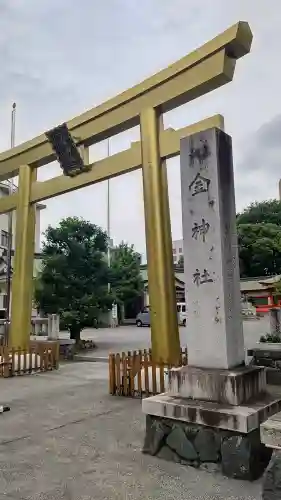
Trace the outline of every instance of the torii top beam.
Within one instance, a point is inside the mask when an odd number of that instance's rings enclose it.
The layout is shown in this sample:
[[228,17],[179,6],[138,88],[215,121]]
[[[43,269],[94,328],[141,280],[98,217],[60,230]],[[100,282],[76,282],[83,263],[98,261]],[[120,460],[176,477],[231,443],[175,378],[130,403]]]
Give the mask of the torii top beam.
[[[250,51],[252,40],[252,32],[247,22],[239,22],[191,53],[139,84],[94,108],[71,120],[67,124],[72,134],[80,138],[80,142],[87,146],[105,139],[139,124],[139,113],[145,107],[154,107],[161,113],[171,110],[208,92],[232,80],[234,72],[236,60]],[[14,148],[0,154],[0,181],[18,174],[20,165],[28,164],[37,167],[47,164],[55,159],[50,145],[45,134],[43,134]]]

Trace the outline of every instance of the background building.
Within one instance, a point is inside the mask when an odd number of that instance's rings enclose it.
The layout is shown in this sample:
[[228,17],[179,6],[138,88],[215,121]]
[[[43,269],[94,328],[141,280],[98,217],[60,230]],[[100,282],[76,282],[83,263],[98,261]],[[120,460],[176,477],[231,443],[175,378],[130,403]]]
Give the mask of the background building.
[[[185,302],[185,289],[184,276],[183,271],[179,270],[178,271],[176,267],[175,272],[175,282],[176,296],[177,302]],[[141,275],[144,282],[144,288],[143,301],[142,301],[144,306],[149,306],[149,300],[148,281],[147,264],[143,264],[142,266],[141,264]]]
[[175,240],[172,242],[173,252],[173,256],[174,264],[178,264],[178,263],[180,259],[183,255],[183,240],[181,239],[179,240]]
[[[9,240],[8,226],[9,226],[8,218],[9,218],[8,214],[0,214],[0,309],[6,308],[7,300],[7,251]],[[34,278],[37,274],[40,267],[40,236],[41,232],[40,227],[40,214],[42,209],[46,208],[46,206],[42,204],[36,204],[36,209],[35,243],[34,252],[35,256],[34,261]],[[14,210],[13,215],[12,247],[12,263],[11,282],[12,280],[15,243],[16,212]],[[0,183],[0,198],[9,195],[9,186],[4,183]]]
[[[281,279],[281,276],[270,277],[245,278],[241,278],[240,282],[241,298],[244,298],[250,301],[257,309],[266,312],[271,302],[273,284]],[[175,281],[176,297],[178,302],[185,302],[185,286],[184,271],[176,266],[174,271]],[[143,304],[148,307],[149,303],[148,280],[147,268],[147,264],[141,266],[141,273],[144,284],[144,291]]]

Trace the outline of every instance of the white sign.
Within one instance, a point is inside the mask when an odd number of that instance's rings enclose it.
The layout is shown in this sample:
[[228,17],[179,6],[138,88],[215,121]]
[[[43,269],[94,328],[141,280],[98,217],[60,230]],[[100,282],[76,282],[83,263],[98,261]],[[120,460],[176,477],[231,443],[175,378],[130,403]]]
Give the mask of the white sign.
[[117,304],[113,304],[112,309],[112,319],[117,319],[118,315],[117,306]]

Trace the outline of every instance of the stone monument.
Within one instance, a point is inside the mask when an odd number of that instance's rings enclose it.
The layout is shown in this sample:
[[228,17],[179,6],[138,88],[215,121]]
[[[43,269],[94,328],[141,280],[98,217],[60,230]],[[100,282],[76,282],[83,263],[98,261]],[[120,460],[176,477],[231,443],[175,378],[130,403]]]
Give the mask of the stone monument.
[[188,343],[188,366],[171,369],[169,375],[169,389],[167,393],[142,400],[142,408],[147,417],[147,426],[144,452],[158,454],[163,457],[198,466],[203,462],[221,462],[223,471],[227,476],[252,479],[261,475],[269,460],[271,452],[262,445],[259,436],[259,425],[271,414],[281,409],[281,401],[266,393],[266,381],[264,367],[245,367],[245,357],[239,281],[239,267],[231,138],[221,130],[212,129],[181,139],[181,176],[185,279],[188,295],[187,339]]
[[60,316],[57,314],[49,314],[48,317],[48,340],[55,341],[59,339]]
[[243,297],[241,300],[241,307],[242,319],[244,320],[253,319],[257,319],[258,321],[259,317],[257,315],[255,306],[253,306],[251,302],[248,301],[246,297]]

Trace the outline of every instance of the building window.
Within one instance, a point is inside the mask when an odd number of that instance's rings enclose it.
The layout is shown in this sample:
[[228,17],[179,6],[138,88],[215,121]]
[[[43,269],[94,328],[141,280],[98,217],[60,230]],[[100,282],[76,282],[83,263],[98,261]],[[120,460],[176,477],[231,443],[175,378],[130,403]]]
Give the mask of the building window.
[[9,233],[6,231],[2,230],[1,233],[1,246],[7,248],[9,243]]
[[173,248],[173,254],[176,254],[176,250],[177,249]]
[[8,300],[6,299],[8,299],[7,295],[3,295],[3,308],[6,309],[7,309]]
[[179,247],[179,254],[182,254],[182,249],[183,248]]

